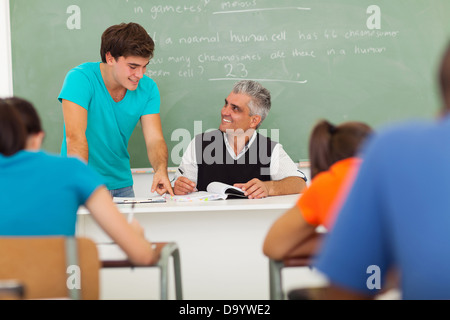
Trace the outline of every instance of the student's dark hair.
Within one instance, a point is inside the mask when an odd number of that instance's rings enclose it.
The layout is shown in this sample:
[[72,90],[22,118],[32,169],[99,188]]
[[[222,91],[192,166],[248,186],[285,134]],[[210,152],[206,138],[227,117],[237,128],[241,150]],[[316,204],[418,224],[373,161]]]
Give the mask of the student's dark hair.
[[5,99],[5,102],[13,106],[18,110],[26,129],[28,135],[32,134],[36,134],[43,131],[38,113],[32,104],[26,100],[18,97],[11,98]]
[[7,103],[5,99],[0,99],[0,154],[5,156],[9,156],[13,155],[19,151],[24,149],[26,144],[27,134],[25,126],[18,110],[11,103]]
[[106,55],[109,51],[116,60],[120,57],[137,56],[150,59],[153,57],[155,45],[153,40],[145,29],[140,25],[136,23],[123,23],[111,26],[104,31],[101,38],[101,47],[100,51],[102,62],[106,63]]
[[367,137],[373,132],[372,128],[366,124],[361,122],[346,122],[337,126],[325,120],[321,120],[316,124],[311,133],[309,145],[309,150],[311,174],[312,179],[319,173],[327,170],[337,161],[352,157],[357,155],[359,148]]
[[444,105],[444,109],[448,112],[450,111],[450,44],[449,44],[446,49],[442,58],[440,66],[439,75],[439,81],[441,93]]

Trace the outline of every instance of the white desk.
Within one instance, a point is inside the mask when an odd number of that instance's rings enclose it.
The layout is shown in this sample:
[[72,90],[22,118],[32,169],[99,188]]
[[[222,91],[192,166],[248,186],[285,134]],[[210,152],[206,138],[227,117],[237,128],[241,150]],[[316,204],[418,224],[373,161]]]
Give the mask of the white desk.
[[[180,249],[184,299],[200,300],[233,299],[243,300],[252,299],[263,300],[269,298],[268,260],[262,253],[262,244],[268,229],[278,216],[294,205],[298,195],[290,195],[255,200],[239,199],[189,203],[168,201],[167,203],[141,204],[134,206],[135,217],[145,227],[147,239],[157,242],[176,242]],[[157,275],[153,277],[155,281],[132,279],[133,274],[128,271],[116,272],[111,271],[102,278],[102,299],[121,299],[125,297],[136,299],[157,299],[158,287],[155,288],[154,293],[141,291],[146,287],[158,284]],[[77,234],[89,237],[98,242],[107,242],[111,239],[99,228],[85,209],[79,209]],[[128,213],[132,205],[118,205],[123,213]],[[126,293],[128,283],[136,283],[128,296]],[[303,281],[298,278],[297,285]]]

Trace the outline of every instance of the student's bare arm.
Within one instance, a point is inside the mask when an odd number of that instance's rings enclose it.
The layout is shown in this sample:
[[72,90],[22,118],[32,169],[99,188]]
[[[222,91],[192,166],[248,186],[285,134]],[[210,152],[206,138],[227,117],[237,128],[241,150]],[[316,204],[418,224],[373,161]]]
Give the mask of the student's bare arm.
[[151,114],[149,115],[145,115],[141,117],[141,122],[149,160],[154,170],[153,182],[151,190],[160,194],[167,192],[174,196],[170,181],[168,177],[167,167],[168,165],[168,150],[164,138],[159,114]]
[[277,260],[281,260],[286,258],[298,256],[306,256],[314,254],[316,250],[316,238],[317,236],[316,227],[306,222],[297,206],[294,206],[276,220],[267,233],[263,246],[263,253],[270,258]]
[[67,100],[62,100],[62,107],[66,133],[67,151],[67,155],[75,156],[79,157],[87,162],[89,157],[89,150],[88,143],[86,138],[87,118],[87,110],[77,104]]
[[156,253],[152,248],[151,243],[145,239],[143,229],[135,219],[129,224],[124,215],[120,213],[116,206],[113,202],[109,193],[105,187],[98,187],[89,198],[86,203],[86,207],[91,213],[93,217],[100,226],[124,251],[135,265],[147,265],[154,264],[159,258]]

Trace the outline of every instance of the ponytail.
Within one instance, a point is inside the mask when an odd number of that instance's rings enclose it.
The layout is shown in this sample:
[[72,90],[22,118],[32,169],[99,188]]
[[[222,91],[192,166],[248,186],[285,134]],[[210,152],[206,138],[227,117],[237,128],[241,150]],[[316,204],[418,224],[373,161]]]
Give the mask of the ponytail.
[[330,147],[331,136],[335,132],[336,128],[333,124],[325,120],[320,120],[313,129],[310,137],[309,148],[310,163],[311,173],[311,178],[314,178],[320,172],[328,170],[330,165],[331,160]]
[[372,128],[366,124],[361,122],[346,122],[338,126],[336,126],[325,120],[320,120],[313,129],[311,134],[309,148],[311,174],[311,178],[323,171],[327,171],[335,162],[355,156],[359,150],[360,147],[365,140],[372,132]]

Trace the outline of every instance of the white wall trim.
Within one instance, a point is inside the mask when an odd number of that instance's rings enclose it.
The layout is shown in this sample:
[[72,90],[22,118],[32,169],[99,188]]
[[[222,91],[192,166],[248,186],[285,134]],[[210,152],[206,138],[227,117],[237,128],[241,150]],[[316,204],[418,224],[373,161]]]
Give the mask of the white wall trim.
[[9,0],[0,0],[0,97],[9,97],[13,95],[13,89],[11,45],[10,13]]

